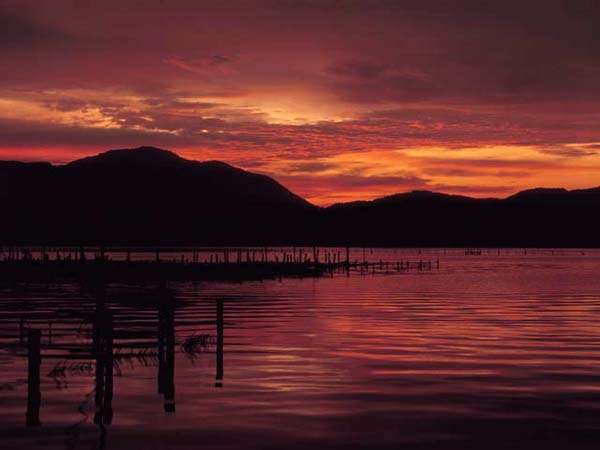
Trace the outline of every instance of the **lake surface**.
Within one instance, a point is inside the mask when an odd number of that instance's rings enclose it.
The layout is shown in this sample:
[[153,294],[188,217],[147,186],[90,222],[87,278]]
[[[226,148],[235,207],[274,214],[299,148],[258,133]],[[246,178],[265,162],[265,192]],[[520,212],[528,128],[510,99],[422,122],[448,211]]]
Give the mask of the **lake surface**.
[[[440,259],[440,270],[346,276],[342,273],[320,279],[291,279],[235,284],[207,283],[171,283],[165,286],[51,284],[0,286],[0,449],[104,448],[109,449],[236,449],[507,448],[597,448],[600,441],[600,252],[591,250],[514,250],[484,250],[481,255],[467,255],[461,250],[368,250],[370,260]],[[35,382],[28,387],[27,329],[41,330],[40,399],[36,398]]]

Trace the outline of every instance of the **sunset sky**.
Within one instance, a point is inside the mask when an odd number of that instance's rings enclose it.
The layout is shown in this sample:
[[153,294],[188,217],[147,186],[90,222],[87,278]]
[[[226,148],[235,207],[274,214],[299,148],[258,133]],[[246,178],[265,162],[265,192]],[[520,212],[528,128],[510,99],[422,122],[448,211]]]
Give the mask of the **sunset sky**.
[[411,0],[319,1],[281,0],[250,1],[0,0],[0,159],[62,163],[109,149],[151,145],[172,150],[189,159],[218,159],[251,171],[268,174],[310,201],[322,205],[419,189],[479,196],[505,196],[522,189],[540,186],[589,187],[600,185],[600,4],[595,0],[444,1]]

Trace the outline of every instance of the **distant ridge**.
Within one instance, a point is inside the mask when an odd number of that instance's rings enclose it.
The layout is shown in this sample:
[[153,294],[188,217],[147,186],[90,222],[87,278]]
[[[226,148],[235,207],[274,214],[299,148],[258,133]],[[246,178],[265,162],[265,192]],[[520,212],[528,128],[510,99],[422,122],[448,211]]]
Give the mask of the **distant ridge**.
[[520,192],[504,199],[490,198],[475,198],[424,191],[417,191],[389,196],[369,201],[333,205],[328,210],[326,221],[330,230],[342,221],[352,226],[339,228],[336,241],[366,242],[370,245],[393,246],[465,246],[548,247],[600,247],[600,219],[597,213],[600,209],[600,188],[571,190],[538,188]]
[[180,244],[215,245],[340,245],[363,246],[591,246],[600,247],[600,219],[596,218],[600,205],[600,188],[569,190],[559,188],[526,190],[502,199],[484,199],[426,191],[399,193],[373,200],[336,204],[326,208],[314,206],[269,177],[249,172],[219,161],[199,162],[185,159],[172,152],[152,147],[112,150],[62,165],[0,161],[0,198],[4,213],[0,225],[0,244],[80,244],[165,245]]

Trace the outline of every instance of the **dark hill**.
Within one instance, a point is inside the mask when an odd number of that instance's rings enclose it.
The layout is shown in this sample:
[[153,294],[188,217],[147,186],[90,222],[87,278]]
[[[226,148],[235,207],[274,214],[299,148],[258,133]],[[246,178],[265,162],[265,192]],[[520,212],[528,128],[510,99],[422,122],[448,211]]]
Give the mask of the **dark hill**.
[[46,164],[0,163],[0,195],[7,213],[0,227],[4,241],[39,242],[173,243],[183,242],[222,243],[256,243],[269,241],[275,243],[292,238],[296,232],[309,232],[304,222],[311,219],[319,209],[292,193],[271,178],[251,173],[217,161],[201,162],[186,160],[171,152],[150,147],[142,147],[137,149],[115,150],[60,166]]
[[202,208],[206,203],[222,209],[239,208],[262,205],[268,206],[295,207],[301,209],[314,209],[315,207],[291,192],[271,178],[262,175],[254,174],[218,161],[201,162],[183,159],[174,153],[151,147],[141,147],[136,149],[111,150],[96,156],[85,158],[57,168],[60,173],[71,182],[79,181],[101,197],[108,192],[114,192],[115,196],[136,194],[137,198],[128,199],[137,201],[156,200],[150,204],[158,206],[163,202],[173,203],[185,199],[184,204],[192,208]]
[[573,246],[577,247],[600,246],[600,188],[568,191],[564,189],[534,189],[521,192],[505,199],[481,199],[427,192],[415,192],[394,195],[367,202],[357,202],[335,205],[327,209],[326,224],[322,229],[337,230],[335,234],[330,231],[338,243],[350,241],[358,245],[412,246]]

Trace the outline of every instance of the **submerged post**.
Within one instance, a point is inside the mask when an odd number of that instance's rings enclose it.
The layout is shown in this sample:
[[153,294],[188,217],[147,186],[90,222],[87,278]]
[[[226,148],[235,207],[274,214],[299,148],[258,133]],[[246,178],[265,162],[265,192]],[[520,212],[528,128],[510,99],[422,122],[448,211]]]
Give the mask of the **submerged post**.
[[163,408],[166,413],[173,413],[176,411],[175,396],[175,381],[174,377],[175,367],[175,306],[173,298],[168,296],[160,299],[159,309],[158,334],[159,339],[158,346],[159,371],[158,374],[158,392],[163,394],[164,403]]
[[94,423],[100,425],[108,425],[112,423],[113,413],[112,407],[113,389],[113,318],[111,312],[105,309],[103,302],[103,298],[99,296],[98,300],[93,333],[93,349],[96,361],[95,384],[95,399],[96,411],[94,417]]
[[350,272],[350,248],[348,247],[346,247],[346,260],[345,264],[346,268],[346,274],[349,278]]
[[223,374],[224,376],[223,362],[224,326],[223,322],[224,316],[224,311],[223,300],[217,300],[216,311],[217,342],[216,361],[216,378],[215,387],[223,387]]
[[171,304],[169,308],[168,327],[168,332],[166,338],[166,375],[166,386],[164,396],[164,410],[168,413],[174,413],[175,411],[175,363],[175,351],[174,347],[175,343],[174,312],[174,305]]
[[19,321],[19,341],[20,345],[23,345],[25,330],[25,321],[23,315],[21,315]]
[[28,335],[28,395],[26,421],[26,426],[38,426],[41,424],[39,415],[41,400],[40,377],[41,351],[41,332],[38,330],[29,330]]

